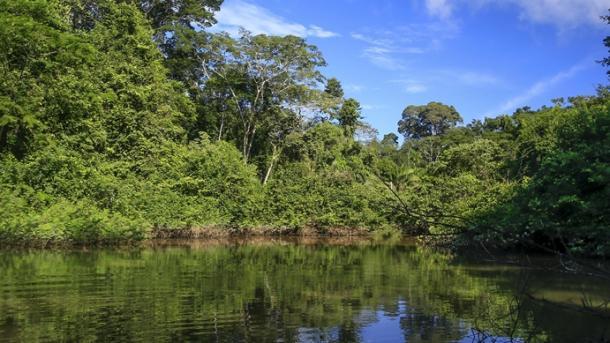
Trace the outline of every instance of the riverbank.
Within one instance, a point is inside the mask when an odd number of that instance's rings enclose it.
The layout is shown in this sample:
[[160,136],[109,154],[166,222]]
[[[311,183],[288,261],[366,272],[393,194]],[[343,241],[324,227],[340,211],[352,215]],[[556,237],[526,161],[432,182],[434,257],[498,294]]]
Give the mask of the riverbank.
[[127,246],[142,244],[150,245],[154,242],[195,242],[215,240],[226,242],[230,240],[243,239],[251,240],[253,238],[272,241],[277,238],[307,239],[312,240],[329,239],[340,240],[403,237],[398,231],[384,229],[380,230],[358,227],[317,227],[313,226],[295,227],[276,227],[272,226],[244,227],[220,225],[203,227],[175,229],[163,228],[154,228],[140,238],[136,239],[92,240],[93,241],[65,240],[20,239],[14,240],[0,240],[0,248],[59,248],[82,247]]
[[373,233],[370,229],[357,227],[317,227],[313,226],[295,227],[286,226],[282,227],[267,226],[253,227],[219,226],[211,226],[207,227],[178,229],[172,229],[156,228],[152,230],[147,238],[152,239],[190,239],[213,238],[223,238],[235,236],[303,236],[307,237],[324,236],[339,237],[362,236],[371,236]]

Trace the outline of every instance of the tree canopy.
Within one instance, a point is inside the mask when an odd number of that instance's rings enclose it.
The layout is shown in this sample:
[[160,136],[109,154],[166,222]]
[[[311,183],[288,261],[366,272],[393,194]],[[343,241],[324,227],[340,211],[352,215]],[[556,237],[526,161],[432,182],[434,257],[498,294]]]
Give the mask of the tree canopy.
[[431,102],[426,105],[419,106],[411,105],[405,108],[402,114],[402,118],[398,123],[398,131],[405,136],[406,139],[415,138],[415,139],[430,136],[442,135],[449,129],[456,126],[456,124],[461,123],[462,119],[460,115],[453,106],[449,106],[438,102]]
[[302,37],[258,35],[243,31],[236,36],[208,31],[221,0],[69,0],[0,0],[0,209],[0,239],[4,241],[98,241],[145,238],[163,230],[180,232],[211,226],[239,231],[241,227],[276,227],[295,231],[313,228],[322,233],[337,227],[395,230],[446,238],[455,245],[476,243],[507,248],[524,247],[585,255],[610,256],[609,99],[608,87],[600,86],[596,95],[553,99],[553,106],[519,108],[514,114],[480,119],[462,126],[462,117],[454,107],[438,102],[406,106],[396,129],[406,138],[400,147],[397,134],[386,134],[379,142],[377,131],[365,122],[359,100],[346,97],[340,80],[324,76],[325,61],[319,49]]

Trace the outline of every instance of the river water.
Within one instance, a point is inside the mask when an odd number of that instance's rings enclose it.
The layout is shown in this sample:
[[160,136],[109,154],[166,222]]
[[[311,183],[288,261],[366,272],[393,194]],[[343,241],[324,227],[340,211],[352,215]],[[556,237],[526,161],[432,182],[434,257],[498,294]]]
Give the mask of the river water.
[[555,259],[518,256],[486,256],[460,257],[420,247],[408,242],[382,243],[366,240],[286,240],[255,239],[233,241],[151,242],[135,247],[58,250],[0,250],[0,342],[86,342],[90,341],[129,342],[174,342],[191,341],[214,342],[560,342],[604,342],[610,338],[610,316],[600,308],[610,297],[610,284],[598,278],[557,272]]

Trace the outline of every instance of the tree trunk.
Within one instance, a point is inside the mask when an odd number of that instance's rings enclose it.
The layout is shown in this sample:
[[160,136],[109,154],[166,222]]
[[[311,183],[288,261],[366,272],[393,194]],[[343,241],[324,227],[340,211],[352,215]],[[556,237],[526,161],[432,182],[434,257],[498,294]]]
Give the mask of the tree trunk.
[[273,148],[272,157],[268,168],[267,169],[263,182],[263,186],[265,186],[269,179],[271,175],[273,167],[275,162],[279,157],[280,154],[277,151],[277,150],[276,146],[273,146]]
[[250,157],[253,143],[256,131],[256,128],[253,124],[252,127],[251,133],[249,138],[248,143],[246,154],[246,161],[248,161]]
[[223,112],[223,115],[221,117],[221,121],[219,131],[218,137],[218,141],[221,141],[222,139],[222,134],[224,127],[224,120],[225,116]]
[[244,161],[247,165],[248,161],[248,149],[249,141],[248,143],[250,127],[251,126],[247,125],[244,130],[244,132],[242,142],[242,152]]

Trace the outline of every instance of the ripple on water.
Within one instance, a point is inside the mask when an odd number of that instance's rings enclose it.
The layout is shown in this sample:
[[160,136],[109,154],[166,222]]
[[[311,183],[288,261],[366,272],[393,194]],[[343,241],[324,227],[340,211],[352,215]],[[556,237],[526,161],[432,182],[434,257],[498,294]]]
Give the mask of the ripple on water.
[[516,327],[514,337],[530,335],[555,341],[582,341],[586,335],[593,337],[605,329],[608,323],[582,313],[572,312],[540,302],[525,301],[515,322],[510,322],[516,287],[526,273],[539,294],[571,299],[587,292],[595,299],[610,298],[610,286],[565,275],[494,266],[452,261],[448,256],[409,245],[349,245],[244,244],[230,245],[136,249],[132,251],[94,250],[76,253],[48,252],[0,253],[0,340],[0,342],[113,341],[145,342],[158,341],[266,342],[389,341],[466,341],[474,327],[492,338],[507,337],[506,328]]

